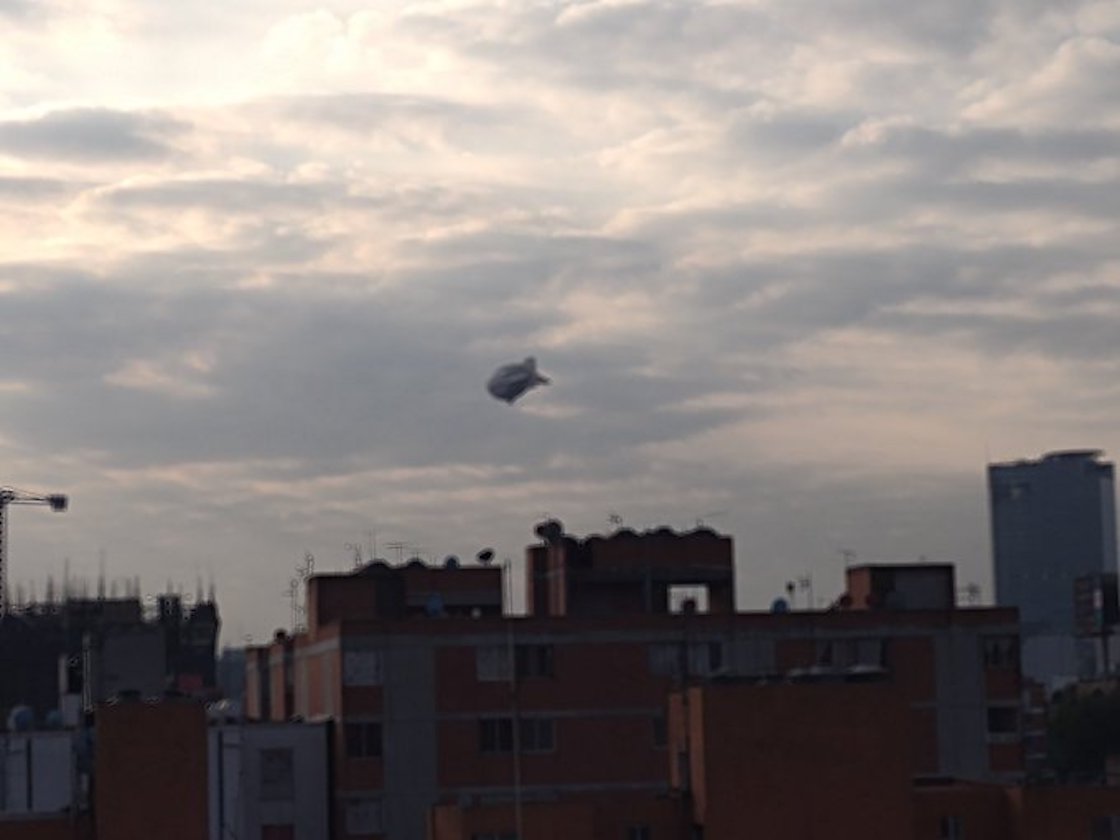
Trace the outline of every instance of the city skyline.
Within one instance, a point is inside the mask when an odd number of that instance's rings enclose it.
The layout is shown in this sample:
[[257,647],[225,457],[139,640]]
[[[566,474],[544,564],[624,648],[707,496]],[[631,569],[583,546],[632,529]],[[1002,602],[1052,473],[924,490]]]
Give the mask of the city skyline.
[[[1117,345],[1120,190],[1120,12],[1112,2],[985,2],[906,8],[873,0],[724,3],[581,2],[263,3],[158,7],[132,0],[0,1],[6,88],[0,96],[0,348],[0,484],[71,497],[68,512],[11,511],[8,579],[13,587],[63,576],[141,579],[145,591],[215,582],[228,645],[288,624],[287,583],[309,550],[322,570],[348,568],[354,543],[408,543],[435,560],[490,547],[519,567],[534,524],[549,514],[578,535],[625,526],[688,528],[699,519],[736,538],[740,604],[764,610],[789,581],[811,573],[819,597],[841,592],[845,550],[866,562],[945,561],[992,599],[985,465],[1082,446],[1120,453]],[[554,383],[506,407],[485,393],[491,371],[532,354]]]

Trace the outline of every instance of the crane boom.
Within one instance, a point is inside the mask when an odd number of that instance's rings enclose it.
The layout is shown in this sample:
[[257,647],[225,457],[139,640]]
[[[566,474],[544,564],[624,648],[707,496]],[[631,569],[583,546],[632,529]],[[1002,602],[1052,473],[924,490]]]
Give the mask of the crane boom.
[[9,607],[9,600],[6,582],[7,568],[7,529],[8,507],[14,504],[45,505],[55,512],[65,512],[68,506],[68,496],[61,494],[43,494],[27,492],[11,487],[0,487],[0,620],[6,615]]

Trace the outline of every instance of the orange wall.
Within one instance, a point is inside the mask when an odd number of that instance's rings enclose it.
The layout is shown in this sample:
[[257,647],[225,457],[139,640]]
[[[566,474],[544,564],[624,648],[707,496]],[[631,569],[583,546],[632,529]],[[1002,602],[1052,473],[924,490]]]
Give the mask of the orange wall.
[[202,705],[193,702],[171,701],[153,704],[136,701],[98,706],[96,712],[95,797],[97,840],[137,840],[142,837],[162,840],[206,840],[208,832],[207,761],[206,722]]
[[953,817],[958,819],[964,840],[1018,840],[1012,829],[1010,808],[1005,789],[995,785],[960,784],[916,789],[914,793],[915,819],[914,840],[943,840],[942,819]]
[[697,809],[694,818],[705,826],[705,840],[739,840],[745,827],[769,840],[800,840],[811,837],[866,839],[870,825],[858,815],[873,815],[874,836],[904,838],[911,832],[913,823],[911,792],[913,765],[908,705],[888,683],[872,684],[831,684],[714,686],[689,690],[690,715],[703,714],[702,725],[694,726],[693,743],[703,743],[703,755],[693,759],[693,793]]
[[[522,805],[522,824],[525,840],[626,840],[630,827],[646,826],[651,840],[683,840],[686,836],[680,801],[652,795],[621,793],[612,796],[596,795],[578,796],[555,802],[528,802]],[[511,803],[478,806],[439,805],[431,813],[429,840],[470,840],[474,835],[490,833],[513,833],[516,825],[515,809]]]

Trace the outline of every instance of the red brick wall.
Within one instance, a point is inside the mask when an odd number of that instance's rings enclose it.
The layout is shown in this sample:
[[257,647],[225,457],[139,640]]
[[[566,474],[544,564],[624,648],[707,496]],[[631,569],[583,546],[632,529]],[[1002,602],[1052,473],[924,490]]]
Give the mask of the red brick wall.
[[910,722],[908,703],[888,684],[809,685],[729,686],[700,689],[702,709],[703,774],[693,779],[699,819],[703,821],[706,840],[738,840],[747,826],[752,834],[772,840],[800,840],[809,836],[865,840],[868,836],[904,838],[912,831],[914,812],[911,797],[912,760],[908,729]]
[[964,840],[1017,840],[1011,821],[1011,813],[1005,789],[995,785],[954,784],[927,788],[918,788],[914,791],[915,813],[914,840],[944,840],[942,829],[943,820],[956,818]]
[[97,840],[137,840],[142,837],[163,840],[208,840],[207,751],[205,714],[201,704],[174,701],[152,704],[139,701],[101,705],[96,709],[95,798]]

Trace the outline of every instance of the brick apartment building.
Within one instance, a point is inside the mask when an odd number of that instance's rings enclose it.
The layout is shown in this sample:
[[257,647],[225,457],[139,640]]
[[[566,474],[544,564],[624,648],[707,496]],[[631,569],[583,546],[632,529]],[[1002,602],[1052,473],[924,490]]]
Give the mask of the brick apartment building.
[[[527,550],[527,617],[502,617],[502,573],[491,567],[370,566],[351,574],[317,576],[308,581],[308,631],[248,652],[246,709],[251,718],[334,720],[333,767],[335,837],[421,839],[440,826],[452,836],[473,820],[506,819],[506,824],[471,829],[473,837],[509,838],[559,801],[599,826],[618,825],[624,837],[634,808],[653,809],[644,825],[663,828],[630,840],[660,838],[680,813],[664,803],[672,794],[667,716],[667,698],[682,685],[729,678],[810,683],[845,678],[885,680],[896,697],[913,776],[995,783],[1017,782],[1023,773],[1017,623],[1014,609],[956,609],[951,566],[932,565],[851,568],[847,593],[827,612],[737,613],[733,609],[734,569],[732,540],[703,528],[683,535],[666,530],[576,540],[550,523],[538,530],[543,542]],[[672,596],[677,587],[704,592],[697,602],[672,613]]]

